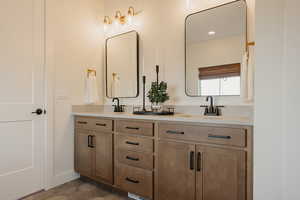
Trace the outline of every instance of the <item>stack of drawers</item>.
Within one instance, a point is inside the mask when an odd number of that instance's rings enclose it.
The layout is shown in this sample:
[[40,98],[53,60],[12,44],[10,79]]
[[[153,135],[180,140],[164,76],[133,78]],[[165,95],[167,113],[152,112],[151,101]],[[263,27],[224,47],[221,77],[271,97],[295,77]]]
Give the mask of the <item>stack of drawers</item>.
[[150,122],[136,122],[130,121],[120,120],[116,122],[116,142],[115,149],[116,157],[115,183],[119,188],[129,192],[149,199],[153,199],[153,180],[154,158],[153,154],[154,150],[154,123]]

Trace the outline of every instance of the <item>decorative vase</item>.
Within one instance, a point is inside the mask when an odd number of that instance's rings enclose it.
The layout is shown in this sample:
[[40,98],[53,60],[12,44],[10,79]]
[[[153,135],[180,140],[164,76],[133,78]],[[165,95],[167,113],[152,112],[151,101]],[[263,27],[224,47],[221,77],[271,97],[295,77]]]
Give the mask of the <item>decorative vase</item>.
[[163,103],[158,102],[157,104],[156,102],[151,104],[151,108],[152,112],[161,112],[163,107],[162,104]]

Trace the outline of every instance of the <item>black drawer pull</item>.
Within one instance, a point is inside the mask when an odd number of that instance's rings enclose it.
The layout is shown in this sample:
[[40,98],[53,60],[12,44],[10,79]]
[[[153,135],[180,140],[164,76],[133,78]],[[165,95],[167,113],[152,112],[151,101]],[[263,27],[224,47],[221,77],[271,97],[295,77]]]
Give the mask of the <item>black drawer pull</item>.
[[211,138],[224,139],[231,139],[231,136],[225,136],[217,135],[209,134],[208,137]]
[[106,125],[107,124],[96,123],[97,126],[101,126],[105,127]]
[[126,181],[137,184],[140,182],[138,180],[134,180],[127,177],[126,180]]
[[139,130],[141,128],[135,127],[126,127],[126,129],[135,130]]
[[195,152],[193,151],[191,151],[190,154],[190,169],[193,170],[194,170],[194,159],[195,155],[194,157]]
[[175,131],[170,130],[166,131],[166,133],[171,134],[179,134],[184,135],[184,132],[176,131]]
[[81,121],[76,122],[79,124],[87,124],[87,122]]
[[126,141],[126,144],[138,146],[139,144],[140,143],[134,142]]
[[126,159],[134,161],[139,161],[139,158],[135,158],[128,156],[126,156]]

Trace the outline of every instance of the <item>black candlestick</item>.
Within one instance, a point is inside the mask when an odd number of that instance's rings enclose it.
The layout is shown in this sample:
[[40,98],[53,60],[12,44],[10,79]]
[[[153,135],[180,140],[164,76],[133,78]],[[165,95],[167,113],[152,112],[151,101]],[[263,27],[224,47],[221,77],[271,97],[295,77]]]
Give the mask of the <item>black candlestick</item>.
[[145,88],[146,80],[146,76],[143,76],[143,111],[146,112],[145,99]]
[[157,89],[159,85],[159,65],[156,65],[156,69],[157,79]]

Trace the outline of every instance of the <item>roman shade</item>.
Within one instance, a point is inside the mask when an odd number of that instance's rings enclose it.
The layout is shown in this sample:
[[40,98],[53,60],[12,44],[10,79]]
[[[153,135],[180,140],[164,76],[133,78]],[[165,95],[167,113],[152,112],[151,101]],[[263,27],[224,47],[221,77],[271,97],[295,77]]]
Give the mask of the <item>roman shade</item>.
[[239,63],[235,63],[233,64],[229,64],[225,65],[215,66],[209,67],[199,68],[199,79],[203,80],[204,79],[212,79],[229,77],[236,76],[240,76],[241,70],[241,64]]

